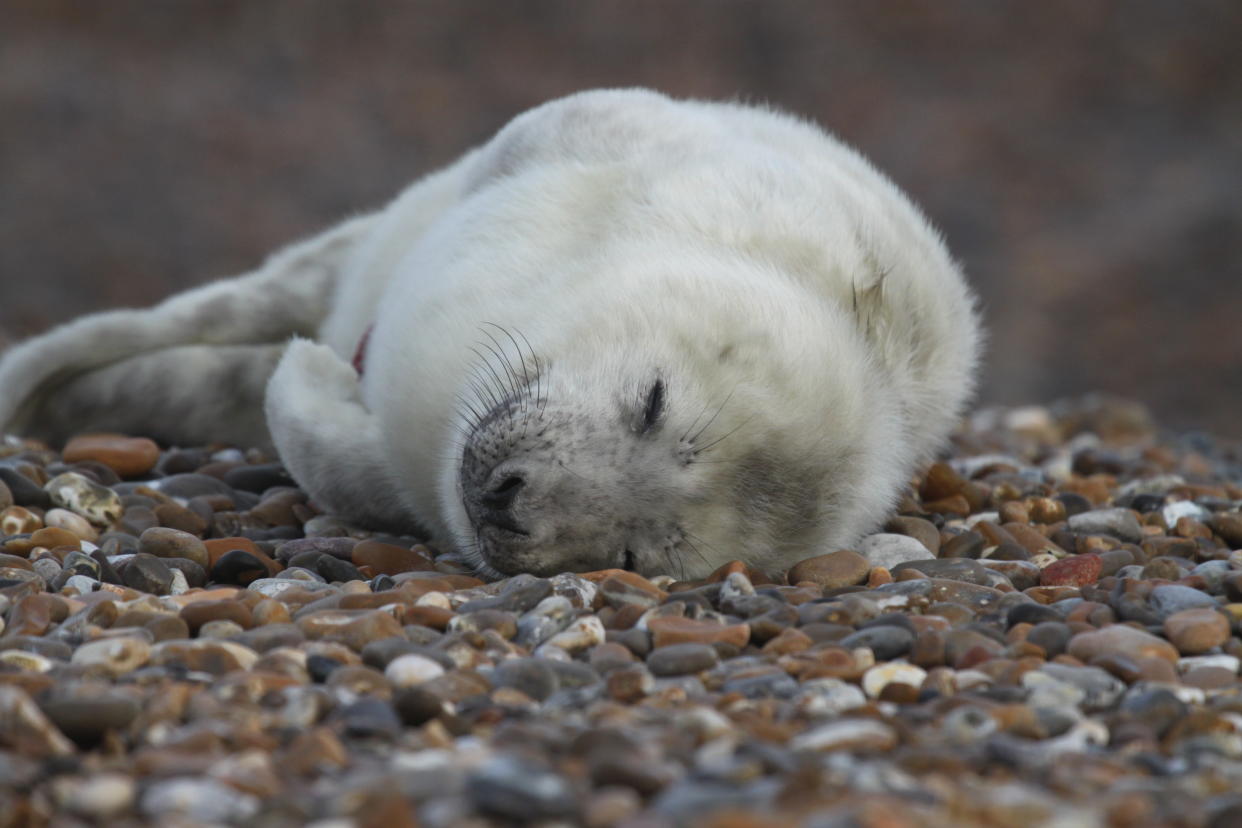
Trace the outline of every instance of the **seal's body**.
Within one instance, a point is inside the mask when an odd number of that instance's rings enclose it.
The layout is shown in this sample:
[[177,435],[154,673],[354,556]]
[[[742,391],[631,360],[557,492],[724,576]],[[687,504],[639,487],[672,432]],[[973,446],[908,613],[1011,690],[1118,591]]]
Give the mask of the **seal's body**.
[[84,428],[133,430],[175,441],[273,442],[291,472],[321,505],[364,523],[393,528],[420,524],[489,574],[620,568],[695,576],[735,557],[775,568],[852,541],[883,519],[910,473],[943,442],[972,387],[979,335],[971,294],[933,229],[902,194],[855,153],[811,125],[771,111],[731,104],[674,101],[650,91],[590,91],[543,105],[516,118],[489,143],[412,187],[388,207],[277,254],[259,272],[183,293],[150,310],[109,312],[77,321],[11,350],[0,365],[0,424],[54,440]]

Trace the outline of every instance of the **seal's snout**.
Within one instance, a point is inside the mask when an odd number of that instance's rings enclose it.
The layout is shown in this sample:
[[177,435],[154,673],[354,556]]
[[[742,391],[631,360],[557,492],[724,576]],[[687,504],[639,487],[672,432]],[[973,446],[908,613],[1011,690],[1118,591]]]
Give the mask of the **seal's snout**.
[[487,480],[477,491],[469,493],[467,501],[471,506],[472,517],[477,525],[488,525],[518,534],[529,534],[515,518],[515,504],[526,487],[526,477],[519,471],[511,469],[495,469]]

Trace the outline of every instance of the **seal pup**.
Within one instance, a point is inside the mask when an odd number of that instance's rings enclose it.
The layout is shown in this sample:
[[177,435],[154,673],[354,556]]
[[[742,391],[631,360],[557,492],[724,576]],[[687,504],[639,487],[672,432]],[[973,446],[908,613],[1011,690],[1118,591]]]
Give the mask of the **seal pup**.
[[426,530],[489,576],[621,568],[695,578],[736,557],[773,570],[850,543],[883,520],[912,472],[941,446],[972,389],[980,337],[973,296],[934,229],[904,195],[858,154],[810,123],[758,106],[672,99],[644,89],[582,92],[526,111],[457,163],[416,183],[386,207],[277,253],[257,271],[176,295],[151,309],[111,311],[83,318],[12,348],[0,363],[0,425],[55,441],[82,429],[125,430],[174,442],[273,443],[290,472],[321,506],[367,526]]

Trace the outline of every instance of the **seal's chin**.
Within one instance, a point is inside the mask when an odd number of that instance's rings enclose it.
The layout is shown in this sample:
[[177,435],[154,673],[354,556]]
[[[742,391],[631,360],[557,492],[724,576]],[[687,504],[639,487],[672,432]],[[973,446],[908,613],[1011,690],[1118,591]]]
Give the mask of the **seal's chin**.
[[564,570],[560,562],[550,558],[528,534],[511,530],[492,523],[482,523],[474,526],[480,570],[497,577],[507,577],[523,573],[527,573],[542,577],[554,575]]

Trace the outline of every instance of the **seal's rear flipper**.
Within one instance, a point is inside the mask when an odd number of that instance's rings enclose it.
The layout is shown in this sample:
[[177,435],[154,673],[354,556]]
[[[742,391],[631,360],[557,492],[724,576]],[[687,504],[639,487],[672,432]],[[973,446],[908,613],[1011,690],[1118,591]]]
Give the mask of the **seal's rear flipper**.
[[[293,334],[313,335],[324,319],[339,273],[373,219],[357,218],[276,254],[254,273],[213,283],[176,295],[151,309],[110,311],[83,318],[10,348],[0,360],[0,429],[57,442],[89,426],[141,433],[155,433],[171,442],[201,442],[206,439],[229,439],[250,445],[269,442],[256,406],[243,416],[242,406],[262,399],[263,381],[276,362],[278,346]],[[212,421],[196,414],[181,419],[172,412],[216,412],[219,428],[205,429]]]
[[130,357],[78,375],[58,385],[54,393],[42,398],[37,417],[25,433],[54,440],[79,432],[116,431],[139,434],[169,443],[194,444],[229,442],[246,446],[271,447],[261,413],[266,384],[285,347],[283,343],[264,345],[190,345],[171,347]]
[[377,420],[360,400],[357,372],[329,347],[296,337],[288,346],[267,387],[266,416],[275,446],[287,469],[323,508],[365,525],[407,532],[417,525],[398,496],[399,482],[393,479]]

